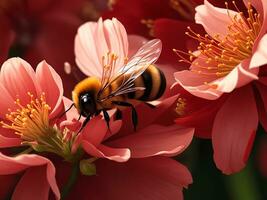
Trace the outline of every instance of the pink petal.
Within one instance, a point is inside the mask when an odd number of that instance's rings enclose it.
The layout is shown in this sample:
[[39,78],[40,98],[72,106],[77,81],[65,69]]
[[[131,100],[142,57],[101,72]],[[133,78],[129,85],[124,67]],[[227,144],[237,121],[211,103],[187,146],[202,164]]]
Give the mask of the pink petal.
[[46,167],[35,167],[27,170],[17,185],[14,192],[12,196],[12,199],[17,200],[24,199],[33,200],[38,199],[42,200],[46,200],[48,199],[49,191],[50,187],[47,181],[46,174]]
[[7,90],[4,85],[0,83],[0,100],[1,104],[0,109],[0,117],[2,120],[6,118],[6,114],[9,113],[8,110],[9,109],[10,109],[14,110],[16,107],[14,103],[14,101],[15,101],[11,95]]
[[267,34],[265,34],[261,39],[259,42],[259,43],[256,50],[253,54],[249,68],[251,69],[262,66],[263,65],[267,64],[267,52],[266,48],[267,44]]
[[76,62],[79,67],[79,68],[85,75],[90,76],[94,76],[101,77],[101,67],[102,67],[101,63],[99,59],[98,53],[96,50],[96,46],[95,41],[94,39],[97,26],[97,23],[93,22],[88,22],[79,27],[78,32],[75,38],[75,50],[74,48],[76,58]]
[[[46,171],[43,172],[46,173],[48,183],[52,189],[58,200],[60,196],[60,193],[56,183],[55,174],[55,168],[51,162],[47,159],[41,156],[32,154],[31,155],[25,154],[18,156],[14,157],[10,157],[6,156],[1,153],[0,154],[0,163],[1,161],[0,170],[0,175],[14,174],[32,167],[45,166],[46,164]],[[27,187],[30,189],[31,191],[31,187]]]
[[193,137],[194,129],[189,128],[187,129],[181,128],[176,125],[167,126],[155,125],[151,125],[135,133],[119,139],[113,141],[107,144],[113,147],[129,148],[131,152],[131,157],[136,158],[140,158],[153,156],[158,155],[175,155],[179,154],[184,150],[185,150],[190,143]]
[[196,12],[195,19],[196,23],[201,24],[209,35],[212,36],[218,34],[222,37],[226,36],[228,32],[228,25],[232,24],[232,22],[230,16],[229,18],[228,11],[232,17],[237,14],[237,12],[230,10],[215,7],[206,0],[205,0],[203,5],[197,6],[196,8]]
[[46,101],[51,108],[50,118],[52,118],[61,112],[62,112],[60,105],[62,104],[63,90],[63,86],[62,81],[60,77],[53,68],[44,61],[43,61],[38,64],[38,65],[36,69],[36,73],[37,81],[38,81],[41,88],[41,91],[45,93],[45,95]]
[[[128,48],[129,50],[128,43],[128,39],[126,31],[124,27],[116,18],[112,18],[112,20],[104,20],[103,26],[104,30],[105,38],[110,52],[115,53],[118,57],[117,64],[116,66],[120,68],[124,63],[124,59],[128,56]],[[101,42],[101,37],[100,40],[97,42]]]
[[83,139],[82,144],[83,148],[89,155],[100,158],[107,158],[107,159],[119,162],[126,162],[130,157],[130,150],[125,148],[113,148],[102,145],[98,145],[98,147],[96,147],[92,144],[84,140]]
[[224,104],[218,113],[215,119],[213,128],[212,133],[212,138],[214,153],[214,159],[217,166],[220,169],[226,174],[230,174],[236,172],[240,170],[244,167],[250,152],[251,146],[253,142],[258,123],[258,117],[257,110],[253,93],[252,88],[249,86],[240,89],[234,92]]
[[101,77],[102,73],[102,56],[106,55],[108,52],[115,53],[118,57],[116,64],[115,71],[122,66],[124,62],[124,58],[128,56],[128,41],[126,31],[122,24],[118,20],[114,18],[111,20],[105,20],[104,23],[101,17],[98,22],[90,22],[86,23],[79,28],[75,40],[75,48],[76,62],[82,72],[89,76],[94,76]]
[[254,80],[257,80],[258,78],[257,74],[258,74],[259,69],[249,69],[249,64],[250,60],[248,59],[247,59],[237,66],[226,76],[217,80],[213,81],[212,84],[214,84],[218,86],[217,89],[218,90],[222,92],[230,93],[231,92],[235,89],[243,86],[249,83]]
[[92,118],[83,130],[81,134],[82,134],[83,141],[84,140],[85,140],[96,146],[97,146],[101,143],[107,132],[108,131],[106,123],[102,118],[103,117],[99,115],[99,116]]
[[21,139],[19,138],[12,138],[6,137],[0,134],[0,148],[4,148],[13,147],[20,146],[21,144]]
[[210,100],[213,100],[219,98],[223,93],[206,84],[203,83],[206,82],[207,82],[206,77],[204,77],[194,72],[192,72],[188,70],[185,70],[177,72],[174,75],[176,80],[185,90],[194,95],[198,97]]
[[[249,64],[250,60],[247,59],[237,66],[228,74],[222,78],[218,78],[214,80],[210,79],[207,79],[207,77],[192,71],[184,70],[185,71],[176,72],[174,75],[178,83],[186,90],[195,96],[200,97],[206,99],[213,100],[218,98],[224,93],[230,93],[235,89],[243,86],[249,83],[254,80],[258,79],[257,75],[260,69],[249,69]],[[206,81],[209,84],[205,84]]]
[[22,104],[26,104],[28,103],[30,98],[27,92],[31,92],[34,96],[37,96],[37,94],[40,90],[36,80],[35,73],[31,66],[25,61],[19,58],[10,58],[2,65],[0,78],[3,85],[8,91],[14,100],[15,99],[19,98],[20,99]]
[[110,126],[110,131],[107,132],[103,140],[106,140],[113,135],[117,134],[120,130],[122,126],[122,120],[117,120],[113,121],[113,119],[111,119]]
[[91,200],[107,199],[110,200],[159,200],[163,199],[170,200],[183,200],[183,195],[182,190],[188,186],[188,184],[192,183],[192,178],[187,168],[178,162],[169,158],[156,156],[152,158],[138,159],[132,159],[124,163],[117,163],[101,159],[96,162],[97,171],[97,175],[89,177],[85,176],[81,177],[80,182],[74,187],[69,199],[85,199],[84,196],[90,196]]

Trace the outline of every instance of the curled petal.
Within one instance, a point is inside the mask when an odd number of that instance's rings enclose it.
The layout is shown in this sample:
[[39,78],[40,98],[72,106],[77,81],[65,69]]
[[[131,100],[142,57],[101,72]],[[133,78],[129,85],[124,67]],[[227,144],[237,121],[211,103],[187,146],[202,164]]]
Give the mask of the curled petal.
[[212,80],[212,78],[208,79],[206,76],[190,71],[186,70],[174,73],[177,82],[186,90],[195,96],[211,100],[218,99],[224,93],[230,93],[235,89],[243,86],[254,80],[258,79],[257,75],[260,69],[249,69],[249,61],[251,60],[247,59],[233,69],[230,73],[223,77],[218,79]]
[[230,174],[240,170],[244,167],[251,149],[254,139],[258,123],[258,115],[254,97],[253,96],[253,92],[251,87],[247,86],[239,89],[234,92],[226,101],[222,107],[219,111],[215,119],[212,132],[212,140],[214,151],[214,159],[217,166],[220,169],[226,174]]
[[[24,170],[28,170],[25,175],[30,176],[27,178],[27,177],[22,180],[19,187],[23,187],[23,192],[20,188],[19,190],[20,194],[25,194],[26,196],[24,197],[30,197],[27,195],[29,195],[31,191],[33,186],[36,186],[36,189],[45,193],[49,193],[49,188],[51,188],[58,200],[60,196],[59,190],[56,183],[55,174],[55,168],[51,162],[47,159],[41,156],[32,154],[33,155],[26,155],[26,154],[14,157],[10,157],[6,156],[1,153],[0,154],[0,163],[1,161],[0,170],[0,175],[4,175],[17,173]],[[28,179],[30,177],[40,173],[39,169],[42,169],[42,173],[46,174],[46,182],[48,183],[44,183],[44,179],[40,180],[40,185],[41,186],[45,186],[45,188],[40,188],[40,187],[38,189],[38,183],[36,181],[40,179]],[[23,196],[17,196],[15,192],[14,196],[15,195],[19,198],[23,198]],[[37,167],[35,168],[40,168],[32,171],[31,170],[31,169]],[[39,197],[35,197],[32,199],[39,199]],[[31,187],[28,186],[30,183]]]
[[187,129],[183,129],[176,125],[168,126],[155,125],[151,125],[133,134],[127,136],[123,138],[115,140],[109,143],[110,146],[129,148],[131,152],[131,157],[136,158],[148,157],[158,155],[176,155],[182,152],[190,143],[193,137],[194,129],[189,128]]
[[224,93],[219,91],[207,84],[204,84],[205,81],[206,83],[206,78],[201,76],[200,77],[198,73],[192,72],[188,70],[185,70],[177,72],[174,75],[176,80],[185,90],[194,95],[198,97],[210,100],[213,100],[218,98]]
[[203,26],[206,31],[209,35],[214,36],[218,34],[223,37],[227,35],[228,31],[228,25],[232,24],[231,17],[233,17],[238,14],[237,13],[237,12],[230,10],[215,7],[206,0],[205,0],[203,5],[197,6],[196,9],[195,21]]
[[[18,183],[12,195],[12,199],[16,200],[25,199],[33,200],[35,199],[46,200],[48,199],[50,187],[46,177],[46,168],[44,167],[36,167],[28,169],[25,173]],[[26,188],[31,188],[29,189],[24,189]]]
[[6,137],[0,134],[0,148],[6,148],[20,146],[21,144],[21,139],[19,138],[12,138]]
[[38,86],[37,82],[33,68],[27,62],[20,58],[10,58],[2,65],[0,79],[1,77],[1,82],[3,85],[7,90],[14,100],[18,98],[20,99],[22,104],[27,104],[30,98],[27,93],[30,92],[35,96],[39,93],[40,89],[39,84]]
[[131,154],[129,149],[123,148],[112,148],[107,146],[101,145],[101,144],[96,147],[92,144],[84,140],[82,142],[83,149],[90,155],[99,158],[107,158],[107,159],[119,162],[125,162],[129,159]]
[[267,48],[266,50],[267,42],[267,34],[265,34],[261,39],[259,42],[259,43],[256,50],[253,54],[249,68],[251,69],[259,67],[263,65],[267,64]]
[[60,77],[53,68],[44,61],[40,62],[42,63],[39,63],[36,69],[36,76],[41,88],[41,91],[45,93],[46,101],[51,108],[52,110],[50,114],[50,118],[52,118],[57,115],[61,111],[63,110],[58,109],[63,107],[61,107],[63,95],[63,86],[62,81]]

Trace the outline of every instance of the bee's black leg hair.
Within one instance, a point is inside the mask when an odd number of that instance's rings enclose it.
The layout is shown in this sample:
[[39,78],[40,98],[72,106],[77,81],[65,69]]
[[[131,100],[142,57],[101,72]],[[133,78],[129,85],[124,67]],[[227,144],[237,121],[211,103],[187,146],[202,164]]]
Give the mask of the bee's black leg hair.
[[78,132],[79,134],[82,130],[90,120],[91,116],[92,115],[88,115],[85,120],[84,120],[82,125]]
[[131,107],[132,111],[132,120],[134,127],[134,131],[136,131],[137,126],[138,122],[138,118],[136,110],[133,105],[127,102],[112,101],[112,103],[114,103],[116,105],[120,106]]
[[72,104],[71,105],[66,111],[61,114],[59,118],[63,117],[65,113],[66,114],[74,105],[74,103]]
[[119,120],[122,119],[122,110],[121,112],[118,108],[115,114],[115,120]]
[[151,108],[156,108],[156,106],[150,103],[146,102],[144,103]]
[[107,111],[105,110],[103,110],[104,118],[106,122],[109,132],[110,130],[110,122],[109,124],[110,120],[110,117]]

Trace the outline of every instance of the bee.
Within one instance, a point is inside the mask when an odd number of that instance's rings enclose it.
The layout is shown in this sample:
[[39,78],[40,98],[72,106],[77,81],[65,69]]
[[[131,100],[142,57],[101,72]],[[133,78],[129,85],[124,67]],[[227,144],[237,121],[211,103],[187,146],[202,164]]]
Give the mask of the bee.
[[150,101],[156,100],[162,96],[166,87],[166,80],[162,71],[154,65],[160,55],[162,47],[161,41],[159,39],[155,39],[148,42],[142,46],[130,60],[126,61],[124,65],[116,71],[115,68],[115,64],[117,57],[115,54],[107,53],[108,60],[106,64],[103,64],[102,77],[96,77],[92,76],[84,79],[77,84],[72,92],[72,98],[75,106],[81,116],[86,117],[80,130],[87,124],[91,117],[99,115],[102,112],[108,127],[109,128],[110,117],[107,111],[112,109],[117,108],[117,112],[121,114],[121,110],[126,107],[130,107],[132,112],[132,121],[135,131],[138,123],[137,113],[134,106],[135,105],[141,102],[147,103]]

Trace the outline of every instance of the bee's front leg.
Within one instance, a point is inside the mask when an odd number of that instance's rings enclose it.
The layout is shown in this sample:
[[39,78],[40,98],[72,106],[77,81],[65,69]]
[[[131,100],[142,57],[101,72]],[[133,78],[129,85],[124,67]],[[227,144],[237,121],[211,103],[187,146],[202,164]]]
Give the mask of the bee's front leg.
[[88,115],[84,121],[83,121],[82,125],[77,134],[81,132],[82,130],[90,120],[91,116],[92,115]]

